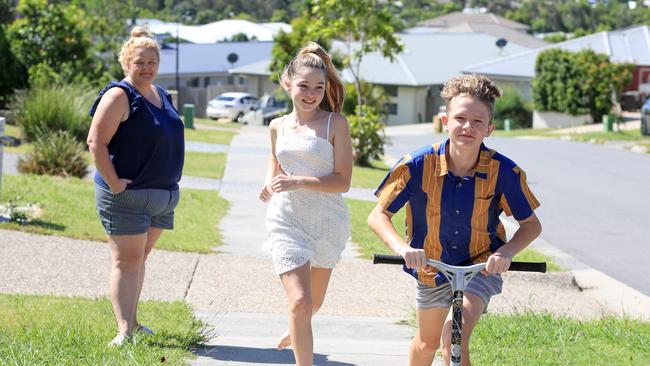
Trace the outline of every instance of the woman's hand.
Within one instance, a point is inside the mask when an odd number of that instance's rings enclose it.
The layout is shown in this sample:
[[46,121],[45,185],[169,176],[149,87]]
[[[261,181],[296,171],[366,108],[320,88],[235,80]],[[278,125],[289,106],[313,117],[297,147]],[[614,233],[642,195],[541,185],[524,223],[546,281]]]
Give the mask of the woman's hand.
[[128,184],[132,183],[132,180],[122,178],[118,178],[116,182],[109,186],[109,188],[114,195],[116,195],[123,192],[126,188]]
[[297,182],[295,178],[291,176],[284,174],[279,174],[273,178],[270,184],[272,191],[277,193],[282,192],[288,191],[296,189]]
[[274,193],[272,189],[267,185],[264,185],[260,191],[259,198],[262,202],[268,202],[273,194]]

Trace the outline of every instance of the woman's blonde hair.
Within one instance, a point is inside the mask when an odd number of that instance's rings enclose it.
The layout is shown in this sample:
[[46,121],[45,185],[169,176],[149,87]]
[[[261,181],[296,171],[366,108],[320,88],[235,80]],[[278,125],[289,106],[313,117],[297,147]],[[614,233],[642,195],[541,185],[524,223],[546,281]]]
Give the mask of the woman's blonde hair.
[[158,59],[160,59],[160,48],[158,42],[153,37],[151,33],[146,29],[140,26],[135,26],[131,31],[129,39],[123,43],[118,59],[124,72],[125,76],[128,75],[128,65],[134,53],[135,49],[139,48],[152,49],[156,52]]
[[333,64],[330,56],[321,46],[314,42],[309,42],[306,46],[300,49],[298,53],[285,67],[282,73],[281,78],[282,82],[290,82],[297,73],[299,69],[307,67],[317,69],[323,72],[326,80],[325,91],[325,96],[319,106],[320,109],[327,111],[340,113],[341,112],[345,96],[345,88]]
[[502,94],[501,90],[497,87],[495,83],[484,75],[473,74],[471,75],[464,75],[452,78],[445,82],[444,86],[441,92],[441,96],[447,105],[456,97],[463,96],[471,96],[477,98],[488,107],[491,119],[494,114],[494,106],[495,102]]

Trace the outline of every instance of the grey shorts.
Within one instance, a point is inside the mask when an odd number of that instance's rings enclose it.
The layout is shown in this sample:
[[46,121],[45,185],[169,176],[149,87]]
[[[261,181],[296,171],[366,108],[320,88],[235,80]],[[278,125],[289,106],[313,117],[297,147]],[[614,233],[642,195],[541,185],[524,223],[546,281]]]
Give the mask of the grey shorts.
[[[416,305],[418,309],[425,309],[437,307],[442,308],[447,308],[452,305],[453,293],[449,281],[437,287],[429,287],[418,280],[416,291]],[[486,309],[491,297],[501,293],[503,281],[500,275],[492,275],[486,276],[481,273],[477,273],[466,285],[464,292],[473,294],[479,297],[485,303]]]
[[143,189],[132,190],[128,189],[118,194],[114,194],[109,190],[95,183],[96,208],[105,232],[109,235],[130,235],[143,234],[151,227],[166,229],[173,229],[174,210],[179,201],[179,190]]

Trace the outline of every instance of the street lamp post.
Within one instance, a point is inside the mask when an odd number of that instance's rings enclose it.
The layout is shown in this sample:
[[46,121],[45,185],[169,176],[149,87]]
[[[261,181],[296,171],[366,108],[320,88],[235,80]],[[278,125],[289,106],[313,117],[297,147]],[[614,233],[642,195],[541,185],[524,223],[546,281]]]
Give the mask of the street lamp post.
[[179,77],[179,43],[180,45],[179,38],[179,22],[177,22],[176,27],[176,39],[175,62],[175,82],[177,94],[177,110],[181,111],[181,97]]

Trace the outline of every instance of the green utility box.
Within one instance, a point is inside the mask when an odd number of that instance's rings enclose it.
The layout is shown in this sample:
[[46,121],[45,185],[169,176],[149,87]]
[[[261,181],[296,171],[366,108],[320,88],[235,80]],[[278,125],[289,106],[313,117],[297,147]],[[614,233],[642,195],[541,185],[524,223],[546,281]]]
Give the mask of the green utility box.
[[193,121],[195,114],[195,106],[192,104],[184,104],[183,107],[183,115],[185,127],[186,128],[194,129]]
[[615,119],[615,115],[607,114],[602,117],[603,132],[609,132],[613,131],[613,124]]

